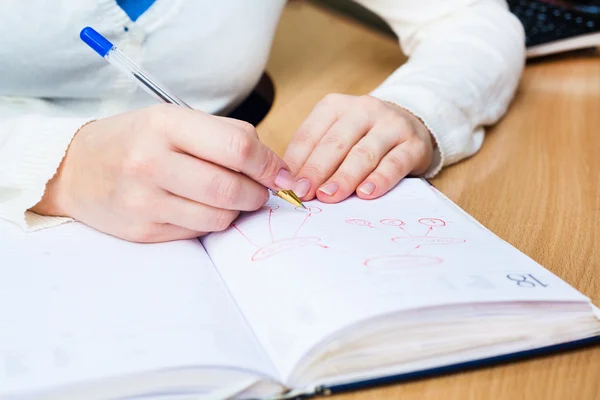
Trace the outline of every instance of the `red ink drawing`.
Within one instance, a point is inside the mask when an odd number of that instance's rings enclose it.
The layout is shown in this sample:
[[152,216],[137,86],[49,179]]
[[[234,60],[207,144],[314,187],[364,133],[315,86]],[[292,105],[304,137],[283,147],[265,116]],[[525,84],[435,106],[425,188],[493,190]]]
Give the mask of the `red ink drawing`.
[[273,244],[275,240],[273,235],[271,222],[271,218],[273,213],[273,209],[269,209],[268,224],[269,230],[269,234],[271,238],[271,241]]
[[360,219],[346,219],[346,221],[345,222],[352,225],[363,226],[370,228],[374,228],[374,227],[371,222],[366,220]]
[[[441,219],[437,218],[420,218],[417,222],[428,227],[425,233],[421,236],[416,236],[411,233],[407,231],[405,222],[398,219],[387,218],[380,220],[380,224],[392,227],[397,227],[405,233],[410,236],[420,237],[424,237],[428,236],[432,232],[434,228],[439,228],[444,227],[447,225],[445,221]],[[402,239],[394,237],[392,239],[393,241]]]
[[231,226],[237,230],[250,244],[256,247],[260,247],[254,243],[238,228],[236,224],[232,224]]
[[[364,261],[364,265],[373,270],[403,270],[413,267],[418,268],[438,265],[444,262],[444,258],[425,255],[419,255],[417,251],[426,246],[454,245],[465,243],[465,239],[430,234],[434,230],[439,231],[448,225],[445,221],[439,218],[421,218],[411,224],[396,218],[384,218],[379,221],[380,225],[375,226],[371,221],[359,218],[350,218],[343,221],[348,224],[356,227],[373,229],[383,234],[390,241],[404,247],[404,251],[399,254],[368,258]],[[322,209],[318,207],[309,207],[301,213],[292,214],[298,218],[298,226],[292,234],[288,227],[286,236],[277,235],[278,229],[274,229],[273,222],[277,220],[277,214],[281,212],[279,205],[267,204],[259,212],[265,213],[266,229],[259,237],[263,239],[263,243],[259,240],[252,237],[250,229],[241,229],[240,222],[231,225],[250,245],[257,248],[251,257],[251,261],[261,261],[286,252],[308,247],[314,247],[328,249],[327,245],[321,243],[322,238],[314,236],[301,236],[300,233],[314,215],[322,213]],[[289,226],[289,213],[285,224]],[[395,230],[396,234],[390,234],[390,229]],[[264,237],[268,237],[268,243],[264,243]],[[428,227],[423,232],[423,226]],[[256,225],[252,225],[255,230]]]
[[440,219],[436,218],[423,218],[418,220],[418,222],[424,225],[432,227],[441,227],[446,226],[446,222]]
[[434,237],[429,235],[434,229],[438,229],[447,226],[447,224],[444,220],[437,218],[421,218],[417,222],[428,227],[426,232],[421,236],[402,237],[398,236],[392,238],[391,240],[396,243],[415,244],[417,245],[413,249],[418,249],[425,245],[444,245],[457,244],[466,242],[466,239],[443,237]]
[[[405,221],[393,218],[386,218],[378,221],[383,225],[401,230],[405,234],[402,236],[393,235],[390,239],[392,242],[407,246],[406,250],[403,254],[399,254],[390,256],[370,258],[364,261],[365,266],[378,270],[400,270],[412,267],[423,267],[437,265],[443,263],[444,259],[440,257],[423,256],[412,254],[424,246],[453,245],[465,243],[465,239],[449,237],[434,236],[430,235],[434,229],[438,230],[447,226],[447,222],[439,218],[421,218],[417,220],[418,224],[428,227],[424,233],[417,234],[414,228],[410,229]],[[372,225],[367,221],[359,219],[345,221],[357,225],[366,225],[372,228]]]
[[[301,228],[303,227],[306,222],[313,214],[317,214],[322,212],[322,209],[318,207],[308,207],[308,212],[300,225],[296,231],[293,237],[296,237]],[[296,210],[301,210],[301,209],[301,207],[297,207]],[[302,211],[307,211],[305,210],[302,209]]]
[[309,215],[321,213],[322,211],[322,209],[318,207],[312,206],[310,206],[305,209],[301,207],[297,207],[295,208],[297,211],[308,212]]
[[417,237],[413,236],[411,237],[396,237],[392,238],[392,241],[398,243],[414,243],[420,245],[447,245],[452,244],[463,243],[467,240],[458,238],[438,237],[427,236]]
[[320,244],[321,239],[316,237],[298,237],[300,238],[292,237],[294,238],[281,239],[260,248],[252,256],[252,261],[260,261],[285,252],[291,250],[309,246],[316,246],[324,248],[329,248],[327,246]]
[[405,222],[401,220],[397,219],[384,219],[380,220],[380,222],[381,224],[391,226],[401,227],[405,225]]
[[410,236],[412,236],[411,234],[404,229],[405,223],[405,222],[399,219],[395,219],[387,218],[389,219],[384,219],[380,220],[380,223],[384,225],[395,227],[397,227],[404,232]]
[[267,227],[270,243],[261,246],[255,243],[257,242],[251,239],[249,234],[243,231],[238,224],[232,224],[232,226],[251,246],[258,248],[251,257],[251,261],[261,261],[280,254],[297,249],[309,246],[314,246],[322,248],[329,248],[321,243],[321,239],[317,237],[298,237],[299,232],[313,215],[321,213],[322,209],[318,207],[308,207],[307,210],[302,209],[304,216],[292,237],[282,238],[276,238],[273,228],[273,220],[275,211],[279,209],[279,205],[267,204],[260,210],[268,211],[267,220]]
[[[370,221],[356,218],[346,219],[345,222],[351,225],[370,228],[380,232],[386,236],[390,235],[386,231],[379,228],[373,225]],[[385,219],[380,221],[382,224],[390,226],[397,227],[403,231],[404,231],[403,226],[404,222],[398,219]]]

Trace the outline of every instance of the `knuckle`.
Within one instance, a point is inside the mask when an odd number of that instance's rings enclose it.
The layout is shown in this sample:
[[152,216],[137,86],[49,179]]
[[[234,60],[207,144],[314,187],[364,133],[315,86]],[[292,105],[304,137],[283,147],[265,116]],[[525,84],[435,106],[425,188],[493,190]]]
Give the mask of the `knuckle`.
[[376,122],[379,117],[370,107],[353,106],[351,110],[354,122],[360,130],[366,130],[370,127]]
[[379,187],[389,187],[392,185],[392,181],[388,176],[383,174],[379,172],[373,172],[372,176],[371,174],[371,179],[379,183],[376,185]]
[[254,137],[258,137],[256,129],[250,122],[240,120],[239,122],[240,128],[241,129],[246,133]]
[[247,135],[241,133],[232,135],[229,141],[228,148],[229,152],[241,163],[248,161],[252,154],[254,148],[254,144],[252,138]]
[[294,138],[294,142],[297,143],[305,143],[309,141],[312,137],[313,135],[310,129],[306,129],[302,128],[295,133]]
[[394,155],[390,155],[387,161],[388,161],[391,166],[395,171],[402,172],[402,173],[407,170],[407,168],[409,161],[405,157],[401,157]]
[[406,117],[402,115],[395,113],[392,117],[393,122],[398,126],[399,130],[403,132],[406,137],[416,137],[416,131],[415,127],[412,122]]
[[214,179],[216,188],[215,193],[217,193],[218,199],[228,205],[235,204],[240,200],[242,187],[241,183],[239,179],[224,178],[219,176],[220,175],[215,175]]
[[350,188],[355,189],[351,186],[355,187],[356,183],[356,178],[349,174],[345,172],[340,171],[336,175],[332,180],[334,180],[339,183],[342,188]]
[[345,142],[346,142],[344,137],[341,133],[331,132],[325,136],[322,140],[324,145],[338,152],[343,151],[347,147]]
[[379,109],[383,106],[383,102],[380,100],[374,97],[367,95],[363,95],[358,98],[359,102],[364,109],[368,110],[372,110]]
[[397,136],[397,139],[401,142],[411,140],[415,137],[415,131],[413,127],[409,121],[403,116],[394,112],[392,112],[382,118],[382,123],[389,127]]
[[406,115],[399,109],[386,106],[386,108],[381,117],[381,119],[387,123],[395,125],[400,125],[404,127],[410,126],[409,122]]
[[155,172],[155,159],[145,151],[135,149],[131,149],[126,154],[123,160],[122,169],[123,172],[126,176],[138,178],[149,178],[153,176]]
[[322,99],[320,103],[323,105],[328,105],[339,104],[342,100],[343,102],[344,95],[337,93],[329,93]]
[[237,213],[232,211],[226,210],[221,210],[214,212],[211,223],[211,231],[223,231],[229,227],[237,215]]
[[142,121],[154,130],[167,131],[170,122],[174,111],[175,106],[171,104],[158,104],[152,106],[148,108],[148,113],[144,117]]
[[401,126],[404,131],[408,133],[412,136],[417,136],[419,131],[419,126],[422,124],[419,119],[409,112],[399,108],[391,109],[392,116],[395,122]]
[[269,197],[269,192],[266,190],[260,190],[260,192],[254,195],[248,196],[248,198],[244,199],[245,206],[248,208],[243,211],[255,211],[261,208],[268,201]]
[[377,163],[378,159],[377,154],[373,150],[368,147],[363,145],[357,144],[352,149],[350,154],[354,157],[359,158],[361,162],[367,165],[371,166]]
[[324,179],[325,175],[324,171],[324,167],[321,165],[313,162],[309,162],[303,167],[300,175],[321,181]]

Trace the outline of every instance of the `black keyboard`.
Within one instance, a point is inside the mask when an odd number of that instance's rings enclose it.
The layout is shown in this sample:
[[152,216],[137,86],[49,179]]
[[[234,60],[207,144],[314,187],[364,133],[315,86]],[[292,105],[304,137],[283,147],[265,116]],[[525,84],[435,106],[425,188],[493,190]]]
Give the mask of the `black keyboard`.
[[600,1],[588,1],[587,4],[578,8],[565,2],[534,0],[508,0],[509,8],[523,24],[526,37],[526,46],[530,47],[553,42],[587,34],[600,32]]

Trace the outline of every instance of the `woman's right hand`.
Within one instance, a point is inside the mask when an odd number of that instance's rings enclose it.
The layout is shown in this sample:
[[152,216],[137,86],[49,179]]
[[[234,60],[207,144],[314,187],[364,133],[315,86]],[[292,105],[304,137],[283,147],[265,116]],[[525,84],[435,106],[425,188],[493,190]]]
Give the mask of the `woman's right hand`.
[[101,231],[130,241],[141,242],[157,242],[190,238],[227,228],[241,211],[251,211],[260,208],[268,199],[267,187],[274,189],[292,189],[295,181],[284,162],[260,142],[253,126],[245,122],[211,115],[177,106],[161,104],[88,123],[76,134],[56,175],[47,185],[44,198],[31,210],[39,214],[71,217]]

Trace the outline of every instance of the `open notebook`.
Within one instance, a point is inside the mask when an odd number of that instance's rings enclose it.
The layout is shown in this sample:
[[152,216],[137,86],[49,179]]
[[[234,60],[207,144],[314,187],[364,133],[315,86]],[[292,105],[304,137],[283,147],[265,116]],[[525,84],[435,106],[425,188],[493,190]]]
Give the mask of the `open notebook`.
[[422,179],[406,179],[385,197],[371,202],[353,198],[336,205],[308,202],[309,212],[298,211],[275,197],[260,211],[242,216],[230,229],[202,239],[150,245],[134,244],[113,238],[76,223],[27,235],[5,222],[0,227],[0,398],[81,399],[132,398],[176,399],[270,397],[323,393],[322,388],[344,388],[393,379],[425,371],[574,342],[588,342],[600,334],[600,320],[588,298],[481,226]]

